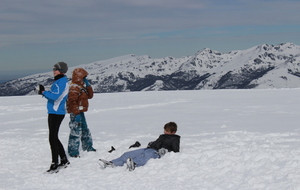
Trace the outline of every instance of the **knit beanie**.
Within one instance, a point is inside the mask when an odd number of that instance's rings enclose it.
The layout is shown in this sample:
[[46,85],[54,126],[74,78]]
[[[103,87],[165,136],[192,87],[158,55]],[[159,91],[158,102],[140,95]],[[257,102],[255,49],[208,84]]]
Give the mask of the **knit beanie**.
[[64,62],[59,62],[55,64],[54,67],[55,68],[61,73],[66,73],[68,70],[68,65]]

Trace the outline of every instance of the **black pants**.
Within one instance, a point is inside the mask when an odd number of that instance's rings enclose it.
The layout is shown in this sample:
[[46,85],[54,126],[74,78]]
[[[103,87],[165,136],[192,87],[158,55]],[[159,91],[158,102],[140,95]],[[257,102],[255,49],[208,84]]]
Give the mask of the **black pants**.
[[49,141],[51,149],[52,157],[52,162],[58,163],[58,157],[59,155],[61,159],[62,158],[66,157],[65,151],[63,146],[58,137],[59,128],[61,123],[65,116],[66,115],[63,115],[49,114],[48,117],[49,136]]

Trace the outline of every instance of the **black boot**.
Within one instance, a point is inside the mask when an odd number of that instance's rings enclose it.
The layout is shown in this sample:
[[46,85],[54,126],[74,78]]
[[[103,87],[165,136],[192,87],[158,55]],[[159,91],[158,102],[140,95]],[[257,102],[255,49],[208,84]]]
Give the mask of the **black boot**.
[[58,167],[59,166],[58,163],[52,162],[50,166],[49,170],[47,170],[47,172],[51,172],[56,170]]
[[67,158],[68,157],[63,157],[65,158],[62,158],[59,165],[57,166],[62,167],[68,167],[66,166],[70,164],[70,163]]

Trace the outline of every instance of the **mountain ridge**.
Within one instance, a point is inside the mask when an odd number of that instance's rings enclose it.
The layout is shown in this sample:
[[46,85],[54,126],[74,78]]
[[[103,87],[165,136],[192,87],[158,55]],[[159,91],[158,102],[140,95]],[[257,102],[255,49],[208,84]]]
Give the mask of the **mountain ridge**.
[[[74,67],[70,67],[67,76],[71,79],[71,73],[74,68],[79,67],[86,69],[89,73],[88,78],[96,93],[137,91],[168,90],[190,90],[213,89],[248,89],[253,88],[257,89],[270,88],[296,88],[300,87],[300,46],[290,43],[284,43],[276,45],[263,44],[244,50],[237,50],[226,53],[222,53],[206,48],[195,53],[195,55],[178,58],[171,57],[157,58],[154,59],[147,55],[138,56],[131,54],[81,65]],[[42,84],[48,87],[52,84],[53,80],[52,72],[36,74],[13,80],[0,84],[0,96],[25,95],[35,94],[34,89],[37,84]]]

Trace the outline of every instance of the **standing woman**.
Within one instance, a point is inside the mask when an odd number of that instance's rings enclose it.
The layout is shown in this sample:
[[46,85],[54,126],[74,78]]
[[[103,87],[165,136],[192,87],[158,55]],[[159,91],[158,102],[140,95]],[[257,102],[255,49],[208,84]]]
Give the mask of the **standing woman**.
[[[48,116],[49,138],[50,147],[51,147],[52,158],[52,162],[49,169],[47,172],[55,171],[58,167],[63,166],[70,164],[68,160],[63,146],[58,137],[58,133],[59,131],[60,125],[64,118],[66,113],[66,102],[68,95],[69,86],[67,77],[65,75],[68,69],[67,63],[63,62],[59,62],[54,65],[53,71],[54,79],[55,80],[51,87],[49,91],[45,91],[44,86],[40,85],[38,93],[44,96],[48,100],[47,104]],[[60,157],[60,164],[58,161],[58,157]]]

